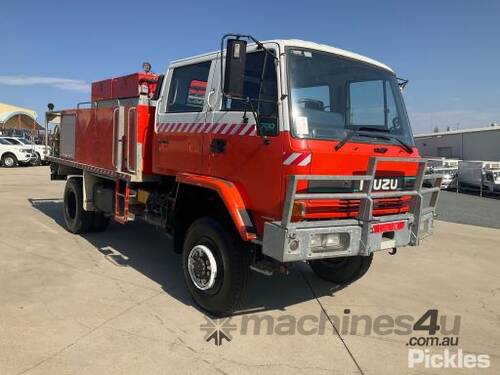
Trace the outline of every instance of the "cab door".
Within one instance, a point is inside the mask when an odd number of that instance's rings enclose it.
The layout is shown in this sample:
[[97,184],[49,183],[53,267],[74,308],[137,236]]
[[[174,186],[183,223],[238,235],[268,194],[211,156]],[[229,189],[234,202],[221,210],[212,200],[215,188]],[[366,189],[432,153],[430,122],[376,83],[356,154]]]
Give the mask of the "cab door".
[[169,69],[165,85],[163,89],[161,102],[157,110],[155,129],[154,152],[155,157],[153,164],[154,172],[170,174],[180,172],[200,173],[202,162],[203,138],[202,133],[197,131],[205,123],[207,112],[206,99],[208,94],[207,89],[212,73],[212,61],[206,59],[201,61],[193,61],[174,66]]
[[214,76],[211,93],[217,93],[218,101],[213,110],[208,112],[207,118],[208,127],[204,147],[208,159],[207,174],[232,181],[238,186],[256,222],[261,221],[263,216],[270,218],[280,218],[280,213],[282,192],[281,181],[282,167],[283,137],[279,135],[278,120],[278,65],[271,57],[261,50],[247,53],[246,58],[245,83],[244,84],[245,96],[250,98],[257,116],[266,134],[261,134],[256,124],[256,119],[248,102],[238,100],[222,99],[220,92],[220,59],[215,63]]

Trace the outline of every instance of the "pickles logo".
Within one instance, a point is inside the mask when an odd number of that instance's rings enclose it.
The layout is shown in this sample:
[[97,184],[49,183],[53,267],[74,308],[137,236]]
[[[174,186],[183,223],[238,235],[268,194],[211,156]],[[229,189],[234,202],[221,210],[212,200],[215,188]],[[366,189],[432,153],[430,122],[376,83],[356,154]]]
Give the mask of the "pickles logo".
[[204,338],[206,342],[213,341],[216,346],[221,346],[225,340],[229,343],[232,339],[231,332],[237,329],[235,324],[231,323],[231,318],[211,319],[204,315],[206,322],[207,323],[200,325],[200,330],[205,331],[205,335]]

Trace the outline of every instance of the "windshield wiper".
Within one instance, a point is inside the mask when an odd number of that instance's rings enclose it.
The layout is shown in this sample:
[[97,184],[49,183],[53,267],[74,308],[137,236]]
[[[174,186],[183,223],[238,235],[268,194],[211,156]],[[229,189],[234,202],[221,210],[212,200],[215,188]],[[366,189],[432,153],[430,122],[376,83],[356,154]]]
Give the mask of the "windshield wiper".
[[[369,128],[369,132],[368,130],[360,131],[362,130],[351,130],[335,147],[336,151],[340,150],[345,144],[355,136],[362,136],[382,139],[389,140],[396,140],[403,149],[409,153],[413,153],[413,148],[405,142],[400,139],[392,134],[388,133],[384,130]],[[385,134],[374,134],[374,132],[381,132]]]
[[353,130],[348,133],[347,134],[341,141],[337,143],[335,147],[335,151],[337,151],[341,149],[354,135],[360,135],[359,132]]
[[402,147],[403,149],[409,153],[413,153],[413,148],[408,144],[402,140],[398,137],[390,133],[389,130],[381,128],[371,127],[361,127],[357,130],[371,131],[384,133],[384,136],[378,136],[377,134],[377,137],[384,139],[392,140],[396,140]]
[[386,138],[388,138],[396,140],[402,147],[406,151],[410,154],[413,153],[413,148],[408,144],[399,138],[393,135],[391,135]]

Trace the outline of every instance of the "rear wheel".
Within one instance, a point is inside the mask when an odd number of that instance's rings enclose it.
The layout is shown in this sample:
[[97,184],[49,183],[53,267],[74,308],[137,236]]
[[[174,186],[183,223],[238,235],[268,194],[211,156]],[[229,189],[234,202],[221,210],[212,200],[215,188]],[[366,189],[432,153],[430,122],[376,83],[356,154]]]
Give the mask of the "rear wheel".
[[67,180],[64,193],[64,218],[67,230],[72,233],[79,234],[87,233],[92,227],[94,217],[93,212],[85,211],[83,208],[83,197],[82,178],[75,177]]
[[309,263],[312,270],[321,278],[339,285],[344,285],[349,284],[359,279],[367,272],[371,265],[373,257],[373,253],[368,256],[364,256],[342,257],[330,259],[309,261]]
[[241,301],[246,287],[249,270],[250,251],[243,241],[236,234],[220,221],[210,217],[205,217],[195,221],[187,231],[183,247],[183,271],[186,284],[196,304],[204,310],[216,316],[227,316],[235,310]]
[[15,155],[11,154],[4,154],[2,157],[1,161],[1,165],[4,167],[9,168],[15,167],[18,163],[18,161]]

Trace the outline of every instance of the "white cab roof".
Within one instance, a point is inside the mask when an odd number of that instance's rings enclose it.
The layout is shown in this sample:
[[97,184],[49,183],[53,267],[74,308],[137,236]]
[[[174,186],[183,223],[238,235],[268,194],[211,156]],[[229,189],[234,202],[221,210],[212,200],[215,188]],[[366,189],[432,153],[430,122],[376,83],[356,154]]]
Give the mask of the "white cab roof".
[[[282,39],[278,39],[274,40],[268,40],[260,42],[263,44],[279,44],[282,49],[285,47],[291,47],[304,48],[327,52],[367,63],[384,69],[394,73],[394,71],[388,66],[380,62],[365,56],[359,54],[334,47],[322,44],[296,39],[290,39],[286,40]],[[171,62],[172,65],[203,57],[211,57],[218,54],[218,50],[217,52],[213,52],[176,60]]]

